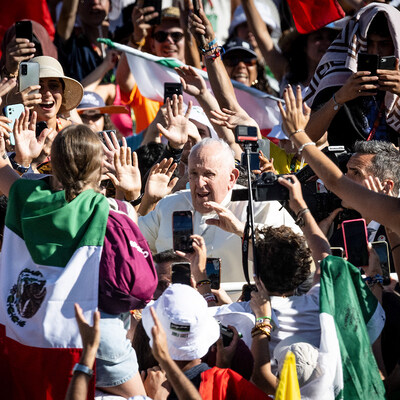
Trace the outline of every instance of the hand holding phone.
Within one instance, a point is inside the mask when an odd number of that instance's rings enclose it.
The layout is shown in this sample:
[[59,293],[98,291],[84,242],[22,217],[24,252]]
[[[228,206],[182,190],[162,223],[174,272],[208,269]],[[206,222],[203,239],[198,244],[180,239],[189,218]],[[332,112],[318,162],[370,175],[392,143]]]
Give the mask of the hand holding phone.
[[16,21],[15,26],[16,38],[20,38],[27,39],[30,41],[28,42],[33,42],[33,35],[32,22],[29,20],[25,20],[21,21]]
[[191,236],[193,233],[192,211],[175,211],[172,216],[173,242],[173,251],[179,250],[185,253],[190,253],[194,251],[192,244],[192,240]]
[[10,136],[10,143],[13,147],[15,144],[15,139],[13,131],[14,126],[15,122],[21,115],[24,111],[24,109],[25,109],[23,104],[12,104],[14,105],[9,105],[5,107],[4,106],[3,112],[6,117],[12,121],[8,124],[11,129]]
[[355,266],[360,267],[368,266],[369,255],[368,250],[368,238],[366,224],[364,219],[356,219],[354,220],[347,220],[342,223],[342,230],[345,248],[345,252],[347,260]]

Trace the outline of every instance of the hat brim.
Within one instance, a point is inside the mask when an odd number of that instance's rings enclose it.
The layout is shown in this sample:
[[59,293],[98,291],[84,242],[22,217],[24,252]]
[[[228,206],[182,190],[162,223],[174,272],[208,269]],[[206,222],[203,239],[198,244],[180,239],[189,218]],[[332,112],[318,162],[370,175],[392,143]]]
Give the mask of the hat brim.
[[235,47],[230,48],[227,50],[225,52],[222,56],[222,59],[228,55],[233,53],[234,52],[248,53],[250,55],[255,58],[257,58],[257,56],[256,52],[250,49],[247,49],[243,47],[239,46],[235,46]]
[[63,76],[65,77],[58,77],[64,81],[65,87],[63,95],[63,101],[62,105],[60,109],[60,113],[71,111],[79,105],[83,97],[84,91],[82,85],[77,81],[71,78]]
[[129,110],[124,106],[120,105],[112,105],[108,106],[98,107],[94,107],[78,108],[77,110],[78,114],[87,113],[87,114],[91,113],[94,114],[98,113],[103,114],[129,114]]

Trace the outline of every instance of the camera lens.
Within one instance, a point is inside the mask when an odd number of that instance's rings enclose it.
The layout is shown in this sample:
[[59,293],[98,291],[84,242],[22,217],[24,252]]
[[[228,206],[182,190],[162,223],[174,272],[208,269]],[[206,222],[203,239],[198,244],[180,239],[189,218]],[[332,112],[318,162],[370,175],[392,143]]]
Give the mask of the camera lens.
[[23,75],[27,75],[27,65],[23,64],[22,67],[22,73]]

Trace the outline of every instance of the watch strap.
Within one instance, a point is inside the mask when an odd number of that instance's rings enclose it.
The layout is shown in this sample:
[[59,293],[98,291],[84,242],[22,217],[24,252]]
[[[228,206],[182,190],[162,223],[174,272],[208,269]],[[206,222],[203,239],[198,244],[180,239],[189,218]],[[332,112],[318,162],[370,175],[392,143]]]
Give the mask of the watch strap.
[[77,363],[76,363],[72,371],[73,373],[77,372],[81,372],[91,377],[93,376],[94,371],[85,365]]

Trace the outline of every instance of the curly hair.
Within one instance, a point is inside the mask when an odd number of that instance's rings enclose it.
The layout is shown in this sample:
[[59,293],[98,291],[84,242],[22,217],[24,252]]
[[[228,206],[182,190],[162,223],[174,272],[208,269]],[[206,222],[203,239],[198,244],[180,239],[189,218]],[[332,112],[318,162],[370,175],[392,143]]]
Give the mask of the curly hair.
[[256,230],[256,246],[257,262],[259,277],[269,292],[285,293],[293,290],[306,280],[310,274],[311,270],[311,250],[308,248],[304,237],[293,232],[291,228],[284,226],[276,228],[267,226]]

